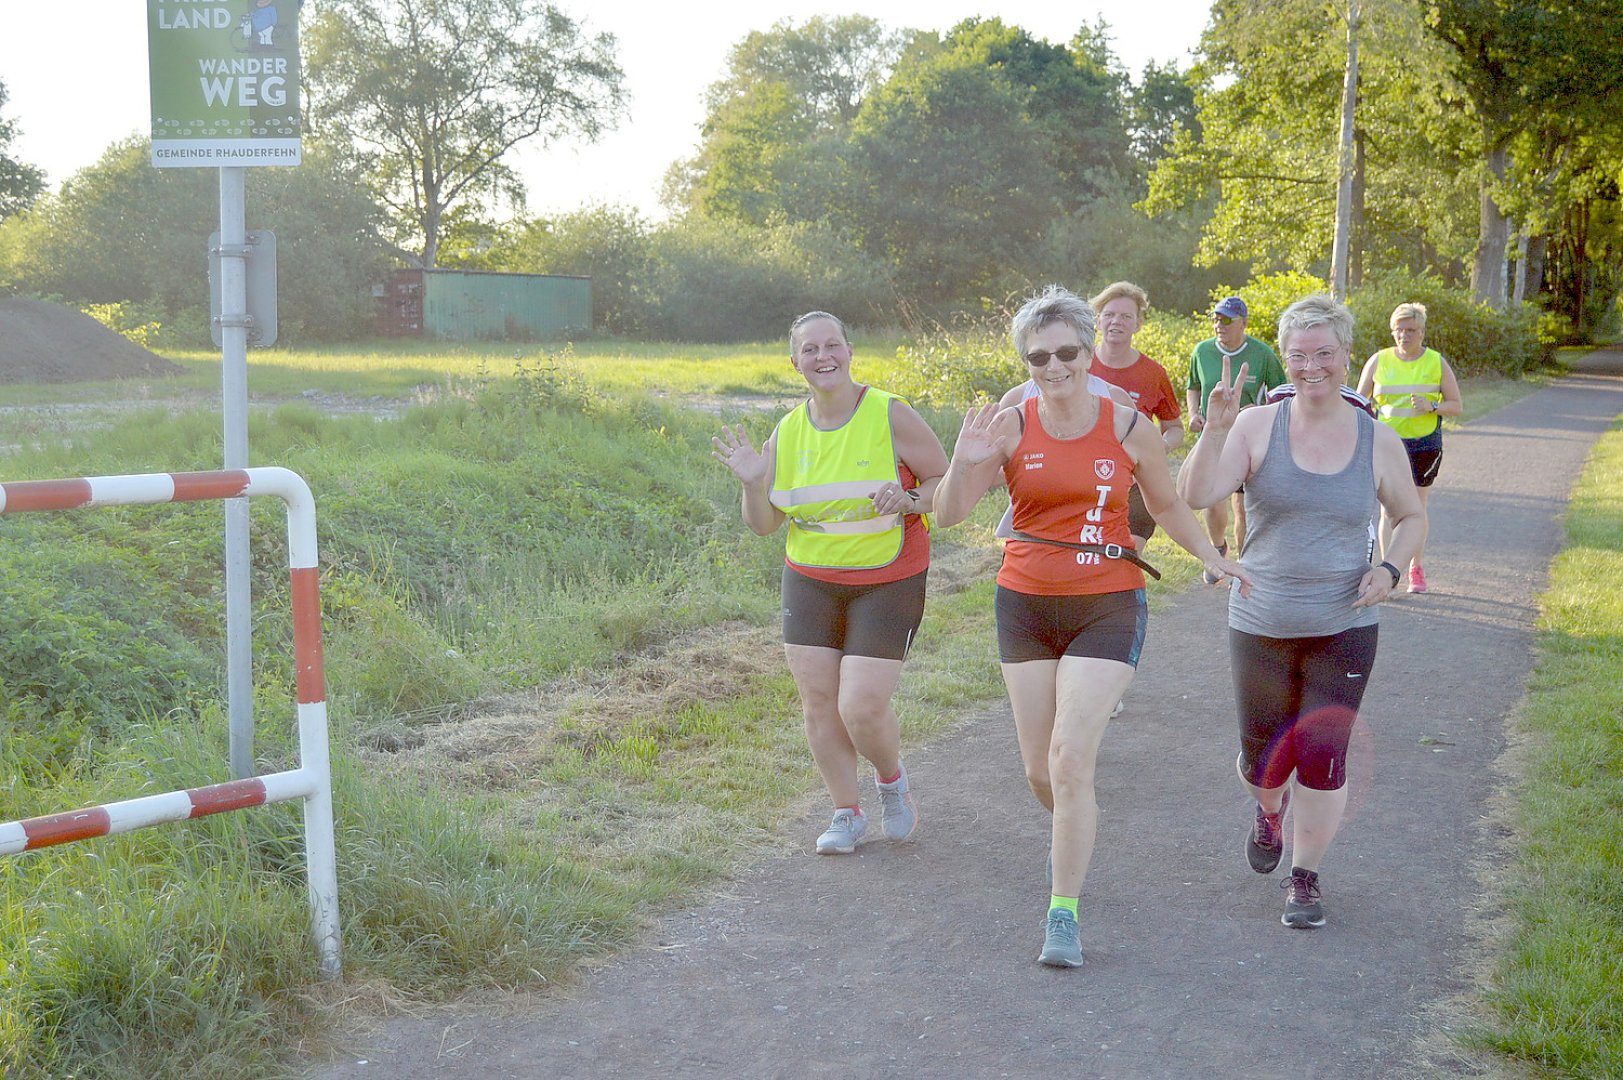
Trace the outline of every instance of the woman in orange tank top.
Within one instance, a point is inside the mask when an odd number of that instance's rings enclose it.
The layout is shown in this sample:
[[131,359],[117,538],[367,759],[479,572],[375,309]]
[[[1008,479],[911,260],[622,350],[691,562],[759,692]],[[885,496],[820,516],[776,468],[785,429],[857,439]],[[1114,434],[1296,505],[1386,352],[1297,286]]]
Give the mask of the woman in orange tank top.
[[1013,319],[1013,342],[1037,381],[1038,396],[1015,409],[990,404],[969,410],[934,503],[939,526],[964,521],[982,496],[1001,481],[1010,490],[1015,538],[1007,542],[996,594],[999,650],[1029,787],[1051,816],[1051,891],[1040,963],[1071,968],[1082,964],[1077,907],[1094,844],[1098,815],[1094,792],[1095,761],[1106,725],[1134,674],[1146,624],[1145,588],[1127,525],[1127,494],[1136,477],[1147,508],[1172,539],[1202,561],[1209,573],[1250,581],[1238,564],[1220,556],[1174,488],[1161,435],[1139,414],[1088,392],[1086,378],[1095,336],[1095,314],[1085,299],[1054,285],[1024,305]]

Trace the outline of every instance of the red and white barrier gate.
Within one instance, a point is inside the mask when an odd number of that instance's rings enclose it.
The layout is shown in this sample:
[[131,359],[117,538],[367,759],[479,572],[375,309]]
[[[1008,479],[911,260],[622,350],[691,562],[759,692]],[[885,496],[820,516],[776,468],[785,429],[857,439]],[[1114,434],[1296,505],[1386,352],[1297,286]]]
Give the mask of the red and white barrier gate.
[[271,467],[211,472],[129,475],[0,484],[0,514],[99,506],[153,504],[274,495],[286,504],[295,656],[299,767],[291,770],[57,814],[0,824],[0,856],[175,821],[298,798],[303,798],[308,883],[314,936],[322,974],[335,978],[342,971],[327,719],[324,683],[314,501],[305,480],[289,469]]

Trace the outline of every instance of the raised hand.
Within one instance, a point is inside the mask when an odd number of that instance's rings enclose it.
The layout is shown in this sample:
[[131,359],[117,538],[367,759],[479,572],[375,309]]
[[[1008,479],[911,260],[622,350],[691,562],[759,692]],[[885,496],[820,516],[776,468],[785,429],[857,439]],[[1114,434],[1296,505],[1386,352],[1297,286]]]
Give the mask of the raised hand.
[[1248,371],[1248,363],[1242,363],[1237,374],[1231,380],[1231,358],[1223,356],[1221,379],[1212,389],[1207,406],[1204,431],[1211,433],[1225,433],[1232,425],[1240,410]]
[[767,477],[768,462],[754,447],[743,425],[729,429],[724,424],[721,436],[712,438],[713,448],[712,457],[726,465],[745,486],[761,482]]
[[954,457],[962,459],[966,465],[975,466],[988,460],[1003,450],[1009,439],[1009,434],[996,435],[994,431],[1000,410],[996,403],[990,402],[978,407],[971,407],[967,412],[954,448]]

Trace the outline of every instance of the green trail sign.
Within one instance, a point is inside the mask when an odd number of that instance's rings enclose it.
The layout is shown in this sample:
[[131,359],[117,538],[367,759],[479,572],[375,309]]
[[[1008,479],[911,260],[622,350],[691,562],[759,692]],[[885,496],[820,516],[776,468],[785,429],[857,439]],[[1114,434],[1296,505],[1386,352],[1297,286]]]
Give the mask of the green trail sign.
[[151,98],[151,163],[158,167],[220,167],[301,164],[302,154],[300,139],[298,14],[304,0],[147,0]]

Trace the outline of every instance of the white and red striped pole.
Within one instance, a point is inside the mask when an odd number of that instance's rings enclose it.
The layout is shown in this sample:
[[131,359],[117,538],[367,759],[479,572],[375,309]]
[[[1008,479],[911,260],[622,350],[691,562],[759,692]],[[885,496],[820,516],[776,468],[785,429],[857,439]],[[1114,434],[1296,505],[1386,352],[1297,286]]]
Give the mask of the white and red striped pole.
[[270,467],[210,472],[150,474],[0,483],[0,513],[62,510],[98,506],[153,504],[268,495],[280,497],[286,506],[294,639],[299,753],[298,769],[0,824],[0,856],[165,823],[297,798],[303,798],[308,882],[313,929],[322,974],[335,978],[342,972],[330,763],[324,681],[314,500],[303,478],[284,468]]

